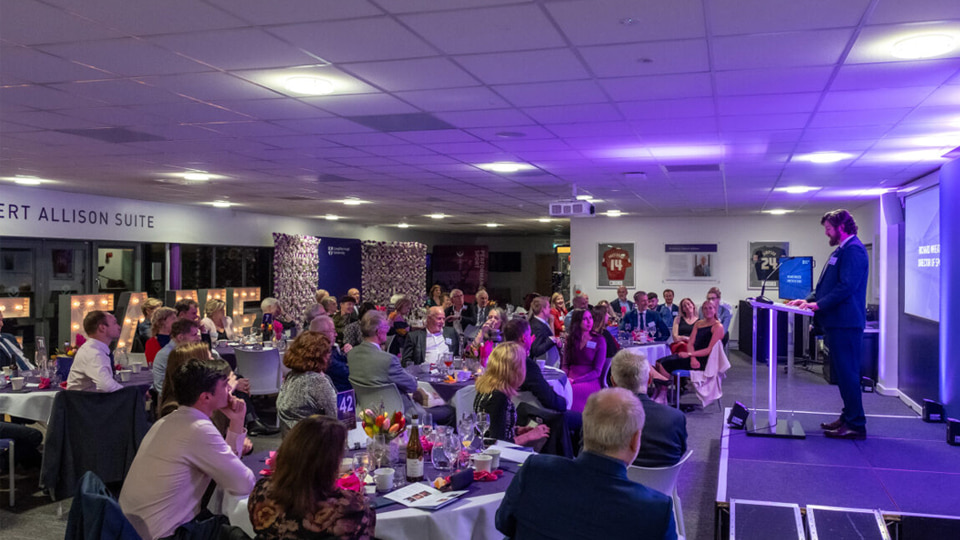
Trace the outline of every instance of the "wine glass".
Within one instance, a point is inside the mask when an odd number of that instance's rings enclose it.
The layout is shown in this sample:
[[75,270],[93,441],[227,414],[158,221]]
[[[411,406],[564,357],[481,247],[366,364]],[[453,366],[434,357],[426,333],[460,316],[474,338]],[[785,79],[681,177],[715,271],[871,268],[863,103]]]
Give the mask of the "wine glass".
[[420,435],[424,437],[432,442],[431,435],[433,434],[435,427],[433,418],[432,413],[426,412],[421,414],[419,430]]
[[477,419],[476,426],[480,436],[483,437],[487,437],[487,432],[490,427],[490,415],[486,413],[477,413],[476,415]]
[[443,363],[446,367],[446,373],[450,373],[452,369],[453,363],[453,357],[451,353],[444,353],[442,356]]
[[461,442],[457,434],[450,430],[442,442],[442,446],[447,459],[448,464],[451,468],[455,468],[458,464],[461,448]]
[[370,470],[370,455],[365,452],[354,454],[353,460],[352,469],[355,476],[362,482],[364,481],[365,477]]

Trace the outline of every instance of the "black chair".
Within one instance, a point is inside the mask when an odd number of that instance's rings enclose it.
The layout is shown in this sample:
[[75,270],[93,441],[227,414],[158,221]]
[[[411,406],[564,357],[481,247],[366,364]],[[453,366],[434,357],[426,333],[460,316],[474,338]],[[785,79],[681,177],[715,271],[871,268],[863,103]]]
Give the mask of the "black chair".
[[100,540],[105,539],[128,540],[139,540],[140,537],[122,511],[117,501],[109,492],[103,482],[95,473],[88,471],[81,477],[68,517],[65,540]]

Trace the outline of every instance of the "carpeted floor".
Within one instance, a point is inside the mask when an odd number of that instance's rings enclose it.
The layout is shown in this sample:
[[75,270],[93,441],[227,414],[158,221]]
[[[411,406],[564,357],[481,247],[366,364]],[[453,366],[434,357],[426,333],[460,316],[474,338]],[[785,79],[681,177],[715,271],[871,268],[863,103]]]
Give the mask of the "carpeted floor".
[[[709,540],[714,536],[714,515],[722,422],[722,415],[715,405],[703,410],[698,409],[687,414],[688,446],[695,452],[681,473],[679,484],[688,539]],[[64,517],[58,517],[58,503],[52,503],[37,490],[36,472],[18,476],[18,498],[16,507],[10,510],[4,504],[0,512],[0,532],[5,540],[61,540],[64,536],[69,500],[62,502]],[[778,406],[780,410],[795,410],[836,414],[842,406],[837,388],[827,384],[819,374],[797,369],[791,382],[782,375]],[[750,406],[752,380],[750,358],[733,350],[730,358],[732,366],[723,385],[723,406],[731,406],[736,399]],[[882,415],[912,415],[912,411],[898,399],[877,394],[864,394],[864,404],[867,414]],[[767,379],[765,365],[758,372],[758,406],[766,407],[765,391]],[[256,449],[277,445],[277,438],[261,438],[254,439]],[[691,394],[683,397],[683,402],[695,402]],[[805,441],[795,441],[801,446]]]

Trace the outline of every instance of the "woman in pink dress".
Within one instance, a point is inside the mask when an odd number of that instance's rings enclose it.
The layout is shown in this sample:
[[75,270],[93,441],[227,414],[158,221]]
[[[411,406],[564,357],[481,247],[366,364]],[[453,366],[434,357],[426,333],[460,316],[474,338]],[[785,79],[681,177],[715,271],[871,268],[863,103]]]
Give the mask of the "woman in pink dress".
[[573,402],[570,410],[582,412],[588,397],[601,389],[601,373],[606,357],[606,342],[602,336],[596,336],[591,333],[593,326],[593,317],[589,311],[581,309],[573,310],[566,340],[562,368],[566,372],[573,391]]
[[503,311],[499,308],[494,307],[490,309],[487,318],[478,332],[475,340],[471,343],[470,350],[480,361],[482,366],[486,367],[488,358],[494,347],[503,341],[502,336],[502,326],[505,316]]

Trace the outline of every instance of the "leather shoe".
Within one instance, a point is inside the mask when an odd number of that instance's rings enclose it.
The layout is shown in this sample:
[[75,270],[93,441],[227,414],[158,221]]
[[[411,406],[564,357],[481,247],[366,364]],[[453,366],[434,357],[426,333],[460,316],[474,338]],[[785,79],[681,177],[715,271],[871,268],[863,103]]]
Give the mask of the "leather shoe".
[[266,436],[278,434],[280,430],[279,428],[265,426],[260,420],[256,420],[247,424],[247,434],[250,436]]
[[850,428],[843,424],[841,427],[833,430],[825,430],[824,435],[829,438],[855,440],[866,440],[866,431],[858,431]]
[[825,430],[836,430],[843,426],[844,424],[842,417],[835,421],[827,423],[825,422],[820,424],[820,427]]

